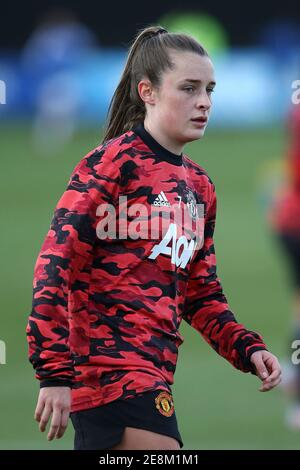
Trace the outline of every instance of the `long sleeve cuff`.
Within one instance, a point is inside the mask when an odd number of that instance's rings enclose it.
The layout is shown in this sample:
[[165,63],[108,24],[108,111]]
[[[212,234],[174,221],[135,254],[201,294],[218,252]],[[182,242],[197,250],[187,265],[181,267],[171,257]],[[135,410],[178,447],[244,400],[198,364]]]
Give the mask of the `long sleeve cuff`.
[[[239,345],[237,341],[234,346],[238,351],[240,359],[240,360],[242,364],[241,370],[244,372],[249,372],[254,375],[258,375],[254,364],[250,360],[253,353],[257,351],[264,350],[268,350],[265,344],[261,340],[261,344],[255,344],[248,346],[243,345],[243,347],[239,347]],[[257,333],[251,332],[253,334],[254,338],[260,337]]]
[[64,387],[68,387],[72,388],[73,384],[72,381],[65,379],[54,379],[52,380],[50,379],[40,380],[40,388],[49,387],[57,387],[59,386]]

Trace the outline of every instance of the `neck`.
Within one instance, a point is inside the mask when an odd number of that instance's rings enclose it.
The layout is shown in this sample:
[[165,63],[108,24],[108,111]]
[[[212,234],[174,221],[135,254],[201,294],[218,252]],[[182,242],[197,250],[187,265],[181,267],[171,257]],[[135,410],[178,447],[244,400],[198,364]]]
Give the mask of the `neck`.
[[145,117],[144,126],[146,131],[162,146],[171,152],[178,155],[179,157],[182,152],[184,145],[181,144],[177,142],[175,142],[171,140],[158,129],[153,126],[148,122],[146,118]]

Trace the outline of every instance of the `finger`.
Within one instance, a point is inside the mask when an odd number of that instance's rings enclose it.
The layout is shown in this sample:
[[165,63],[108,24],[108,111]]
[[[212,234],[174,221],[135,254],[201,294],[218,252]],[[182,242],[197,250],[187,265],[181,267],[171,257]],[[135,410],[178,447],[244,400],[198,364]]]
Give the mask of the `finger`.
[[266,384],[267,386],[271,386],[272,388],[276,385],[281,382],[282,379],[280,375],[279,377],[275,379],[269,383],[268,381]]
[[275,372],[279,371],[281,374],[281,367],[278,361],[275,357],[271,358],[268,358],[266,361],[266,365],[271,376],[274,372]]
[[269,375],[269,373],[262,359],[260,358],[258,358],[253,361],[253,362],[255,366],[258,377],[262,380],[265,380]]
[[273,368],[273,370],[269,377],[265,380],[268,382],[271,382],[276,379],[280,377],[281,375],[281,371],[280,367],[276,368]]
[[50,429],[47,438],[49,439],[47,440],[52,440],[56,434],[60,426],[61,422],[61,409],[57,406],[55,406],[53,412]]
[[40,425],[39,428],[41,432],[44,432],[46,428],[48,421],[52,411],[52,407],[48,404],[46,404],[43,411],[40,421]]
[[41,418],[44,409],[45,403],[46,402],[42,399],[39,399],[36,407],[34,415],[34,419],[39,422]]
[[58,439],[62,437],[64,434],[68,425],[69,415],[69,409],[62,411],[61,419],[61,423],[60,428],[59,428],[55,437]]
[[274,388],[279,384],[281,383],[281,378],[276,379],[274,382],[271,383],[270,388],[270,389]]
[[270,390],[278,385],[281,381],[281,377],[279,377],[271,383],[266,384],[265,382],[259,390],[263,392],[269,391]]

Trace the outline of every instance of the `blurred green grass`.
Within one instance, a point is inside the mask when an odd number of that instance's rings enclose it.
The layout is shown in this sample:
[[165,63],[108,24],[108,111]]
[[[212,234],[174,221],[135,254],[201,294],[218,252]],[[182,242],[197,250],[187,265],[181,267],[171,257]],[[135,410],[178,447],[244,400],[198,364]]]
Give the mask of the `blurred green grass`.
[[[79,132],[64,150],[50,157],[37,152],[32,145],[30,124],[26,123],[1,124],[0,132],[2,204],[0,208],[2,224],[2,311],[0,329],[0,339],[5,340],[7,351],[7,365],[1,365],[0,412],[1,418],[0,449],[71,449],[73,444],[73,431],[71,423],[63,439],[47,443],[46,434],[40,433],[33,417],[38,391],[38,384],[27,358],[27,348],[25,329],[31,305],[33,267],[39,250],[50,223],[54,207],[65,188],[72,170],[79,160],[100,141],[100,135],[96,130]],[[285,261],[277,250],[265,223],[260,191],[264,189],[264,178],[260,177],[263,164],[281,156],[284,146],[284,137],[280,129],[257,130],[246,131],[209,131],[203,140],[187,145],[185,152],[206,169],[216,185],[218,200],[218,210],[215,239],[219,275],[231,308],[240,322],[262,333],[271,351],[280,357],[284,356],[289,331],[290,297]],[[287,430],[283,423],[285,402],[278,389],[264,394],[258,392],[259,382],[256,377],[241,373],[220,357],[205,343],[199,333],[183,323],[180,330],[186,339],[180,350],[173,389],[178,421],[186,449],[300,449],[298,433]]]

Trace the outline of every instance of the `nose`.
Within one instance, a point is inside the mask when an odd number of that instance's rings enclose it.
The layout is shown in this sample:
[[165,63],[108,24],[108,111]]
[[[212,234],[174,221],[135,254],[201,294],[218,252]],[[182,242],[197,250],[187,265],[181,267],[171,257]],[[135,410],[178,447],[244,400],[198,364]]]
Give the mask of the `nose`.
[[204,92],[199,95],[196,105],[197,109],[202,109],[209,110],[211,106],[211,100],[209,96],[206,92]]

